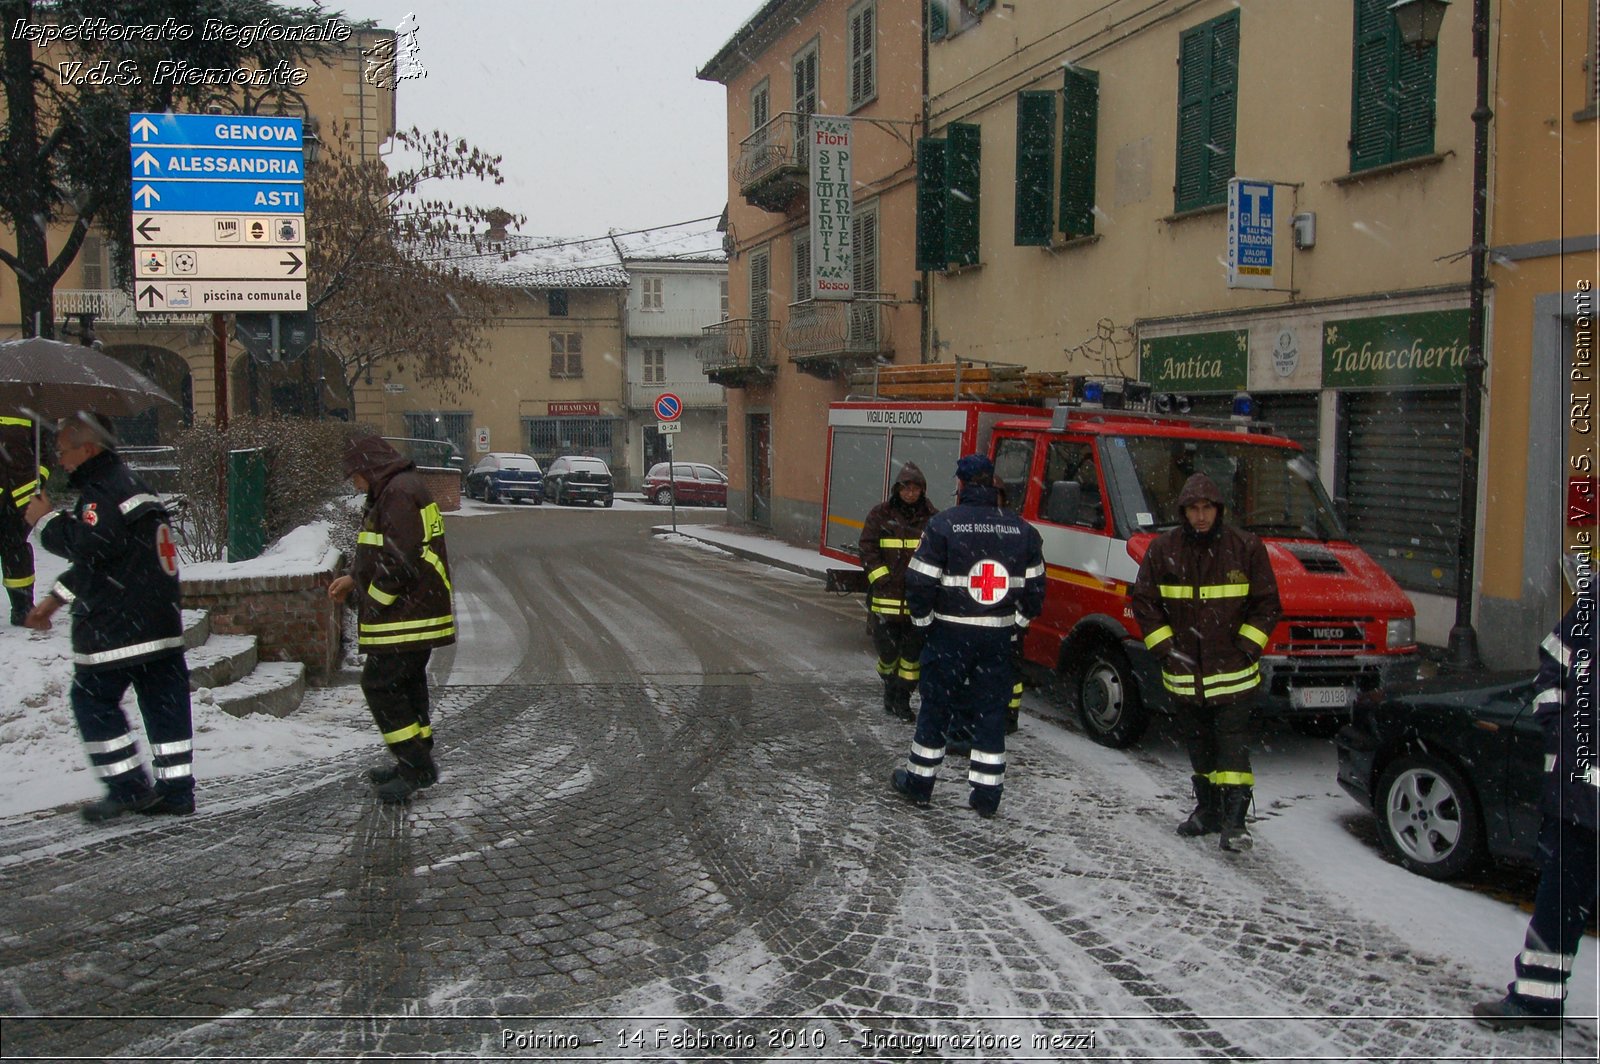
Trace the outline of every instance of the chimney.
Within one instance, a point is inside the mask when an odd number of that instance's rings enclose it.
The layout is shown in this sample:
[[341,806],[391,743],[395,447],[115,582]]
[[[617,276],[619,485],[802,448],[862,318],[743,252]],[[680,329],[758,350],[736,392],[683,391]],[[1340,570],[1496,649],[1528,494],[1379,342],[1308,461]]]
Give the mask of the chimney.
[[492,209],[485,215],[489,225],[485,238],[489,241],[503,243],[508,237],[506,225],[513,218],[509,213],[499,209]]

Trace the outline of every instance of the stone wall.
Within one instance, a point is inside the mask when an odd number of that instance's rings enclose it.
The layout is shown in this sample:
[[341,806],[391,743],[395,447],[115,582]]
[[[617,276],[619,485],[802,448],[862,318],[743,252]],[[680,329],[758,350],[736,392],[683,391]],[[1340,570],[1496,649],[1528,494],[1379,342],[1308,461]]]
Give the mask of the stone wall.
[[340,649],[340,607],[330,600],[326,590],[337,572],[341,559],[338,552],[330,552],[327,564],[317,572],[183,580],[182,601],[184,608],[209,610],[213,632],[257,636],[260,661],[300,661],[306,665],[308,682],[319,685],[328,683],[338,668]]

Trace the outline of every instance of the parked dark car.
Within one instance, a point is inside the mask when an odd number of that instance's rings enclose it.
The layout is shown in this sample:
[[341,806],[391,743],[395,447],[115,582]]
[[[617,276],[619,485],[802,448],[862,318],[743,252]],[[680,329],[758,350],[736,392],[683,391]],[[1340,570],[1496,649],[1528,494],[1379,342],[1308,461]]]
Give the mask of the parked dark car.
[[1389,690],[1383,697],[1357,702],[1351,722],[1337,734],[1338,780],[1345,790],[1376,814],[1383,846],[1401,865],[1418,874],[1440,880],[1457,877],[1488,859],[1529,866],[1535,864],[1544,771],[1544,738],[1532,714],[1533,678],[1527,673],[1419,681]]
[[714,467],[698,463],[676,462],[672,464],[672,477],[668,476],[668,463],[656,463],[647,473],[643,489],[648,502],[658,505],[691,505],[726,506],[728,477]]
[[485,502],[496,503],[504,500],[515,501],[523,498],[537,505],[541,503],[543,475],[538,463],[532,456],[521,453],[498,452],[487,455],[476,464],[466,478],[465,491],[469,498],[482,498]]
[[561,456],[551,461],[545,471],[543,482],[543,497],[564,506],[576,502],[599,503],[607,508],[613,506],[613,479],[609,468],[602,459],[584,456]]

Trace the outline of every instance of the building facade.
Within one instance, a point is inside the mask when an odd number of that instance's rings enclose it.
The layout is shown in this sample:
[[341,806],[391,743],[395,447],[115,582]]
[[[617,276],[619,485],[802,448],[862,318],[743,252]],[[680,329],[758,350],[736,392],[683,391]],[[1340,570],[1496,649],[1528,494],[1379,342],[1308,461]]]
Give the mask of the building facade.
[[[911,237],[916,201],[912,147],[919,132],[922,106],[922,0],[768,0],[697,74],[727,87],[729,192],[727,234],[730,317],[707,331],[703,363],[709,380],[728,387],[729,514],[799,543],[819,542],[827,404],[848,395],[852,379],[881,363],[920,361],[922,325]],[[838,142],[820,144],[830,167],[812,177],[813,140],[840,136],[848,135],[848,177],[843,174]]]
[[[726,262],[632,257],[622,260],[629,277],[625,332],[625,408],[630,485],[635,487],[654,464],[668,460],[669,434],[672,460],[704,463],[727,469],[727,408],[724,388],[707,380],[700,357],[704,328],[728,319],[728,283]],[[681,399],[680,432],[660,434],[654,403],[665,392]]]

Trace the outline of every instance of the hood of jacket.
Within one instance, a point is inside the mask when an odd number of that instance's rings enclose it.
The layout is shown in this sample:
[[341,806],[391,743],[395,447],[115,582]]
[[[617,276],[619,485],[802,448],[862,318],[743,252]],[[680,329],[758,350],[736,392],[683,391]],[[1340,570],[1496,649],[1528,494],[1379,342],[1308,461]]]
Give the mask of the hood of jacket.
[[370,435],[353,438],[349,441],[341,465],[346,476],[360,475],[371,485],[377,485],[401,471],[413,467],[413,461],[397,452],[394,447],[381,437]]
[[1193,503],[1204,500],[1212,502],[1217,507],[1217,515],[1210,532],[1206,533],[1204,538],[1209,539],[1221,528],[1225,511],[1223,496],[1213,480],[1203,473],[1195,473],[1187,479],[1178,497],[1179,515],[1185,532],[1196,537],[1201,536],[1189,523],[1185,508]]

